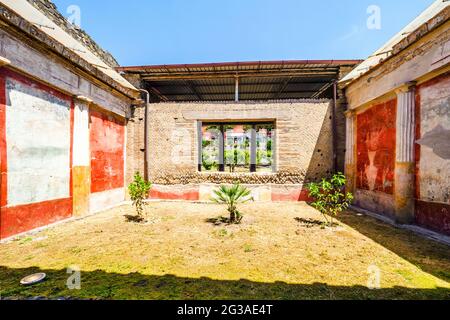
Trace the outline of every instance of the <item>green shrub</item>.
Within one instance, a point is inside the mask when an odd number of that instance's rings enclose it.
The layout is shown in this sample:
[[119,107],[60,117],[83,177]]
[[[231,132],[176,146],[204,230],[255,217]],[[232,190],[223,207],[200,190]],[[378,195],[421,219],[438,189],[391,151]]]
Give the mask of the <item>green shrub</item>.
[[[311,204],[312,206],[322,213],[328,226],[333,226],[333,217],[335,217],[341,212],[347,209],[353,200],[353,194],[344,191],[346,182],[346,178],[344,174],[338,172],[329,179],[324,179],[319,183],[310,183],[307,187],[309,191],[309,196],[314,200]],[[327,215],[331,217],[331,221],[328,220]]]
[[248,202],[254,200],[251,196],[251,190],[238,184],[235,184],[231,186],[220,186],[214,193],[216,197],[211,198],[211,200],[217,203],[227,205],[227,210],[230,216],[229,219],[229,223],[233,223],[238,224],[242,221],[243,216],[241,212],[238,211],[237,206],[239,203],[243,203]]
[[141,219],[143,219],[143,215],[144,211],[145,201],[152,186],[150,182],[145,181],[138,171],[134,176],[134,180],[128,187],[129,192],[131,199],[133,203],[132,203],[136,210],[137,216]]

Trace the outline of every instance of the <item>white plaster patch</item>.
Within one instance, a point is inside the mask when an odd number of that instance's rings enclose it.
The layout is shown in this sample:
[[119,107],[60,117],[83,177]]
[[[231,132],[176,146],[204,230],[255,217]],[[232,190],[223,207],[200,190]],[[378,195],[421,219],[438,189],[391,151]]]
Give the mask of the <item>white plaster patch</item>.
[[420,194],[421,200],[435,202],[450,203],[450,159],[446,159],[447,152],[446,147],[447,142],[445,136],[450,128],[450,99],[449,95],[450,89],[450,76],[432,85],[420,89],[421,102],[420,103],[421,113],[420,117],[421,121],[421,137],[426,139],[417,141],[422,143],[419,167],[419,172]]
[[102,192],[94,193],[90,195],[90,214],[95,213],[103,211],[113,207],[119,204],[125,200],[125,188],[119,188]]
[[73,157],[73,166],[90,166],[90,151],[89,147],[90,143],[89,128],[89,107],[85,104],[78,102],[75,104],[74,117],[74,134]]
[[70,196],[70,103],[34,87],[26,85],[12,79],[7,79],[6,84],[7,99],[6,116],[7,161],[8,173],[8,206],[36,203],[51,200],[67,198]]

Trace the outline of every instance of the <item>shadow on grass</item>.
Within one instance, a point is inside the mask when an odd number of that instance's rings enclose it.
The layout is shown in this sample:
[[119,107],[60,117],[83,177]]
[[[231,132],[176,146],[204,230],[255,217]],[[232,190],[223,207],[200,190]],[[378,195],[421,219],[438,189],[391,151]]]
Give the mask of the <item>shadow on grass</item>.
[[221,216],[213,218],[209,218],[205,219],[205,222],[208,223],[218,226],[225,225],[229,225],[230,223],[230,222],[229,218]]
[[426,272],[445,281],[450,282],[450,247],[435,241],[429,240],[408,230],[401,229],[371,217],[364,215],[358,215],[354,212],[350,210],[338,216],[338,220],[345,224],[411,263]]
[[212,224],[216,226],[222,226],[241,225],[242,223],[242,218],[234,222],[231,222],[229,217],[219,216],[219,217],[213,218],[209,218],[205,219],[205,222],[208,223]]
[[138,223],[142,223],[146,222],[145,218],[142,217],[138,215],[124,215],[126,222]]
[[[260,299],[266,300],[341,299],[450,299],[450,289],[445,288],[429,289],[417,289],[401,287],[395,287],[387,289],[371,290],[363,286],[331,286],[323,283],[305,284],[289,284],[284,282],[262,283],[245,280],[216,280],[208,278],[187,278],[170,275],[159,276],[136,273],[123,274],[109,273],[100,270],[88,272],[81,271],[81,290],[68,290],[66,286],[68,275],[65,270],[42,270],[38,268],[12,269],[0,266],[0,293],[3,298],[20,299],[34,297],[44,297],[52,299],[56,299],[61,297],[79,299],[114,299],[173,300],[184,299],[188,300],[245,299],[249,300]],[[48,275],[44,282],[30,287],[24,287],[19,284],[20,278],[36,272],[44,272]]]
[[319,227],[324,229],[324,228],[328,227],[335,228],[340,226],[339,224],[334,222],[332,223],[328,223],[325,221],[323,221],[311,218],[305,218],[297,217],[293,219],[300,224],[300,226],[308,228]]

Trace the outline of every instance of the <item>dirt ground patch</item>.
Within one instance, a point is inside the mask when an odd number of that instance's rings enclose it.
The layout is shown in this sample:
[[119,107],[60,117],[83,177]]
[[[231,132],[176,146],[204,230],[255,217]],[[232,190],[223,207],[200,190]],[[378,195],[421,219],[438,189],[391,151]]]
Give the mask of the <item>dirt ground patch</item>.
[[[149,222],[145,224],[127,223],[124,216],[133,213],[131,206],[124,206],[81,220],[68,222],[29,236],[22,237],[12,242],[0,245],[0,295],[4,298],[21,298],[41,296],[50,298],[67,297],[90,299],[411,299],[450,299],[450,248],[425,239],[407,231],[398,229],[368,217],[349,212],[340,217],[340,227],[334,230],[324,229],[313,221],[322,219],[320,214],[305,203],[254,203],[243,205],[241,210],[245,215],[242,225],[214,225],[206,220],[227,214],[224,207],[218,205],[175,202],[153,202],[147,208]],[[78,266],[81,271],[81,290],[70,290],[66,287],[68,266]],[[19,282],[22,277],[40,271],[48,273],[46,281],[31,287],[20,286]],[[370,290],[367,283],[376,285],[378,270],[380,289]]]

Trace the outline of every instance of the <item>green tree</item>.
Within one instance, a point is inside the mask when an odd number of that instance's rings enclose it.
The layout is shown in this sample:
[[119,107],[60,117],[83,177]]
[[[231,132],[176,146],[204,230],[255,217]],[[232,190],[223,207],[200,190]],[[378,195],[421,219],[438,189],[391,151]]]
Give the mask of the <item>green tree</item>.
[[[353,195],[345,190],[346,179],[345,175],[341,173],[338,173],[333,175],[330,179],[322,179],[322,181],[318,183],[310,183],[307,187],[309,191],[309,195],[314,201],[310,204],[320,212],[321,212],[326,221],[327,225],[333,226],[333,218],[343,211],[347,209],[353,200]],[[328,216],[332,219],[328,220],[327,216]]]
[[150,182],[144,180],[144,178],[137,171],[134,176],[134,180],[128,187],[129,192],[132,203],[136,210],[137,215],[141,221],[143,219],[144,207],[146,205],[145,201],[147,198],[152,185]]
[[241,223],[243,217],[242,213],[238,211],[237,206],[238,204],[253,201],[253,197],[251,197],[251,190],[238,184],[235,184],[231,186],[221,186],[216,190],[214,191],[215,197],[210,199],[216,203],[223,204],[227,204],[227,210],[230,216],[228,222],[237,224]]

